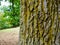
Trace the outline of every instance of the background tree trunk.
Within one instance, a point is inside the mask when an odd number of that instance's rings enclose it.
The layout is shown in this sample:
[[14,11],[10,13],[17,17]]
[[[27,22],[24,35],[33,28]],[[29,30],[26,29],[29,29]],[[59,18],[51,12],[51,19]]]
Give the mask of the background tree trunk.
[[59,9],[59,0],[21,0],[21,9],[20,22],[20,45],[60,45],[60,41],[59,43],[60,39],[60,37],[59,39],[60,35],[59,36],[60,32],[60,22]]

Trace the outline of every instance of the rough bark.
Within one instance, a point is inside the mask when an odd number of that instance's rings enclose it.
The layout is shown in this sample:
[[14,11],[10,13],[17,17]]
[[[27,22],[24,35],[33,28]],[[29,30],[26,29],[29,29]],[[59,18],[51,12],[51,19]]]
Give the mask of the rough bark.
[[60,32],[60,18],[58,10],[59,12],[59,0],[21,0],[21,9],[20,22],[20,45],[60,45],[59,41],[60,43],[60,34],[59,36]]

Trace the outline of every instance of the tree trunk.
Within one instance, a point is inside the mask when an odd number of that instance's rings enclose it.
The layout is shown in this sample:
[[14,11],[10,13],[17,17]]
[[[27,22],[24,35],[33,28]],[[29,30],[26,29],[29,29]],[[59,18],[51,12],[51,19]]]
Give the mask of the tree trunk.
[[59,9],[59,0],[21,0],[21,9],[20,22],[20,45],[60,45],[60,22]]

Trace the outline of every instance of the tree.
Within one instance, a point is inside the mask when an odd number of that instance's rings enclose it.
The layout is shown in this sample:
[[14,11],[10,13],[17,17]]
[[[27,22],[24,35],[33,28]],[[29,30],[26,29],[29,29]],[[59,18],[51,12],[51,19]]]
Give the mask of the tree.
[[59,27],[60,23],[60,19],[58,9],[59,11],[59,0],[21,0],[21,8],[20,21],[20,45],[59,45],[60,43],[59,44],[60,37],[59,39],[60,35],[59,36],[60,33],[60,25]]
[[[20,0],[9,0],[11,4],[12,2],[12,5],[10,6],[12,14],[11,13],[12,16],[11,17],[15,20],[12,20],[12,23],[15,27],[17,25],[18,27],[19,23],[19,21],[20,15],[19,17],[20,13]],[[14,21],[14,22],[13,23],[13,21]]]
[[[19,22],[20,14],[20,0],[4,0],[4,4],[5,3],[4,6],[0,6],[0,12],[4,14],[1,14],[0,19],[0,29],[11,28],[11,27],[15,27],[19,26]],[[5,4],[8,4],[8,6],[6,5]]]

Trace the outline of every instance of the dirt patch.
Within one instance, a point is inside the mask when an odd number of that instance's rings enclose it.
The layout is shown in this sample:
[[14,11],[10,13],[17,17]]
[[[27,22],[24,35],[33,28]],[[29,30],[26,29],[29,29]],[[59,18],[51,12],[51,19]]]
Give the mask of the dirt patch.
[[19,35],[19,27],[15,28],[7,29],[4,29],[8,31],[3,31],[3,29],[0,33],[0,45],[18,45]]

